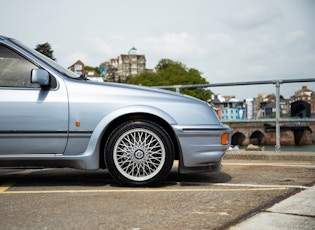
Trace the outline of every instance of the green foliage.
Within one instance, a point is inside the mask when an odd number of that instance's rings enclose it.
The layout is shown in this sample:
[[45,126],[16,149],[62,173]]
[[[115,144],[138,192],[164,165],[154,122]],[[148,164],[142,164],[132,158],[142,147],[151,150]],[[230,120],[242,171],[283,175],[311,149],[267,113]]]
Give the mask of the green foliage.
[[100,68],[99,67],[95,67],[95,72],[99,74],[100,74]]
[[90,71],[94,71],[95,73],[100,74],[100,70],[99,67],[84,66],[84,71],[86,72]]
[[51,45],[50,44],[46,42],[46,43],[41,44],[37,44],[36,48],[34,49],[46,56],[53,60],[57,60],[54,58],[53,51],[51,48]]
[[[127,83],[148,86],[158,86],[181,85],[206,84],[208,83],[201,75],[201,73],[195,69],[191,69],[187,68],[184,64],[167,59],[163,59],[156,65],[155,70],[157,72],[151,72],[143,73],[138,76],[134,76],[129,79]],[[181,89],[181,93],[189,95],[198,98],[202,100],[207,101],[211,98],[211,91],[209,90],[194,88],[187,88],[185,89]]]

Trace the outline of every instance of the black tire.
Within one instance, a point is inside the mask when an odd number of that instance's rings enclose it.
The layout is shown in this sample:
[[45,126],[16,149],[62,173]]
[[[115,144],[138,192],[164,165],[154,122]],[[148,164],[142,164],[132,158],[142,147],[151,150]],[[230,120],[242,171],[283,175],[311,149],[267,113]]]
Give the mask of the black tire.
[[171,139],[165,130],[157,124],[142,120],[135,120],[125,122],[112,132],[105,146],[105,160],[109,171],[113,178],[117,180],[121,184],[127,186],[157,186],[166,179],[172,167],[174,158],[174,150]]

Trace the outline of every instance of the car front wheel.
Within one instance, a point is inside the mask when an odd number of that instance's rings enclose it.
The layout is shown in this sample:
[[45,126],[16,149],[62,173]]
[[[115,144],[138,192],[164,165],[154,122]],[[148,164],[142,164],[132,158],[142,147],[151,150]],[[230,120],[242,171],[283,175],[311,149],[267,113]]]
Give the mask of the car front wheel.
[[170,137],[164,129],[157,124],[141,120],[129,121],[123,124],[113,131],[105,147],[105,158],[108,169],[112,176],[121,184],[129,186],[155,186],[161,183],[168,175],[172,167],[174,156],[173,148]]

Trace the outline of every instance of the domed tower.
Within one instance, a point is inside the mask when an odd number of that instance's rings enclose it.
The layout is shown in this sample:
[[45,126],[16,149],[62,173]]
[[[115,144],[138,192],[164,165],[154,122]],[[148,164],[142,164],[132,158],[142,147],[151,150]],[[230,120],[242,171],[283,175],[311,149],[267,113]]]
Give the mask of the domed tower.
[[128,54],[131,55],[136,55],[137,53],[137,49],[134,47],[133,47],[129,50]]
[[117,58],[118,62],[117,69],[117,74],[118,80],[115,81],[117,82],[126,82],[129,77],[138,75],[146,71],[146,62],[145,55],[138,55],[137,52],[138,50],[134,47],[132,47],[128,52],[128,54],[122,54]]
[[139,73],[143,72],[143,65],[140,64],[143,64],[143,56],[145,55],[138,55],[137,53],[137,49],[134,47],[133,47],[129,50],[128,55],[129,55],[130,67],[130,72],[131,76],[138,75]]

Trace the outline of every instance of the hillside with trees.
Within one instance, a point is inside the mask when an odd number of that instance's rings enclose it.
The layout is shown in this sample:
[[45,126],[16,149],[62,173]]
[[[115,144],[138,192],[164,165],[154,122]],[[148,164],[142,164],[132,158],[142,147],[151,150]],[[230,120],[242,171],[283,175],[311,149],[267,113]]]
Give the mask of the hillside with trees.
[[[210,84],[204,79],[206,78],[201,77],[201,73],[197,70],[192,68],[187,68],[184,64],[168,59],[161,59],[155,68],[155,72],[149,72],[143,73],[137,76],[134,76],[129,79],[127,83],[130,84],[134,84],[146,86],[164,86],[181,85],[204,84]],[[189,95],[198,98],[202,100],[207,101],[211,98],[211,91],[206,89],[187,88],[181,89],[181,93]]]

